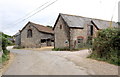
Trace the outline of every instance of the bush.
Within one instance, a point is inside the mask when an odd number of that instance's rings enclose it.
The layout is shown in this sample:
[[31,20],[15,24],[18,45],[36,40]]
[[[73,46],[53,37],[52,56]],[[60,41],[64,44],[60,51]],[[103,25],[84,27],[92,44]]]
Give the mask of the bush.
[[3,54],[2,57],[2,62],[7,61],[5,60],[9,60],[9,55],[7,55]]
[[62,49],[58,48],[53,48],[52,51],[60,51]]
[[0,47],[0,51],[3,51],[2,58],[1,57],[0,59],[2,59],[2,63],[3,62],[9,59],[9,57],[8,57],[10,52],[11,51],[9,51],[5,48],[9,45],[7,44],[11,44],[10,43],[7,38],[9,36],[2,33],[0,33],[0,42],[1,46]]
[[56,51],[70,51],[69,47],[64,47],[66,48],[54,48],[51,50]]
[[51,50],[53,51],[78,51],[78,49],[70,49],[69,47],[66,47],[62,48],[55,48]]
[[103,60],[113,64],[120,65],[120,60],[117,59],[119,59],[118,56],[120,56],[120,43],[119,45],[120,37],[120,29],[112,28],[107,28],[109,29],[102,30],[98,32],[98,36],[94,39],[92,51],[93,51],[90,57],[100,59],[98,60]]
[[3,52],[5,55],[9,55],[10,51],[6,50],[3,50]]
[[22,46],[16,45],[12,48],[15,49],[22,49],[26,47]]
[[78,48],[84,48],[85,46],[85,44],[84,43],[80,43],[79,45],[78,43]]

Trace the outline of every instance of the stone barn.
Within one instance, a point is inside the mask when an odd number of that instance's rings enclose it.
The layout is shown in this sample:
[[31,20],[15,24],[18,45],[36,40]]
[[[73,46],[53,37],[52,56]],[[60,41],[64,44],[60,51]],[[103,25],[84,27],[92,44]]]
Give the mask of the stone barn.
[[93,38],[96,37],[97,31],[102,29],[106,29],[106,28],[110,27],[111,24],[112,27],[116,27],[118,26],[117,23],[109,21],[97,19],[84,17],[80,16],[73,15],[63,14],[60,13],[56,21],[53,29],[54,31],[54,37],[55,41],[54,39],[55,42],[54,47],[57,48],[64,48],[68,47],[72,49],[73,48],[79,48],[81,44],[85,44],[90,36],[91,37]]
[[54,41],[54,37],[53,39],[54,36],[52,28],[47,27],[42,25],[36,24],[32,22],[28,22],[23,28],[20,32],[20,45],[21,47],[30,48],[37,48],[45,46],[53,46],[54,44],[53,45]]
[[13,36],[15,43],[16,46],[14,47],[17,47],[21,45],[21,36],[19,31],[18,33],[17,33]]

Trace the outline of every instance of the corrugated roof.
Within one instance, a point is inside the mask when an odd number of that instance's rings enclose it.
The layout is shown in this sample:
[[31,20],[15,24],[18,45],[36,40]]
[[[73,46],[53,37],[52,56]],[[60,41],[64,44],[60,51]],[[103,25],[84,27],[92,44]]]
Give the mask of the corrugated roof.
[[29,22],[29,23],[40,31],[43,32],[48,33],[52,33],[53,34],[54,33],[52,29],[52,28],[47,27],[42,25],[31,22]]
[[[110,23],[111,21],[102,20],[98,19],[90,18],[79,16],[74,15],[62,14],[60,12],[60,14],[64,20],[68,25],[69,27],[73,27],[84,28],[84,25],[89,24],[89,25],[93,23],[91,23],[92,20],[94,24],[100,29],[104,29],[109,27],[110,25]],[[117,27],[118,26],[117,23],[113,22],[112,23],[112,27]]]

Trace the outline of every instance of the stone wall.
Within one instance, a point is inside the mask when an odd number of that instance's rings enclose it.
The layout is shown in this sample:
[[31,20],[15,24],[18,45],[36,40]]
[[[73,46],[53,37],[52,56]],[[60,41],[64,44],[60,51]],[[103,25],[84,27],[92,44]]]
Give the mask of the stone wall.
[[[40,36],[39,32],[36,28],[29,24],[28,24],[24,30],[23,28],[23,31],[21,33],[21,46],[24,47],[30,48],[35,47],[40,47],[41,46],[40,41]],[[30,38],[27,37],[27,33],[28,29],[31,29],[32,31],[32,37]]]
[[21,35],[19,34],[20,35],[16,35],[15,38],[15,45],[20,46],[21,44]]
[[[78,28],[71,28],[70,31],[70,47],[73,48],[78,48],[78,39],[77,41],[78,37],[83,37],[83,43],[85,44],[87,42],[89,34],[89,29],[88,28],[90,25],[89,26],[90,22],[89,24],[85,24],[83,29],[81,28],[82,29]],[[97,31],[98,32],[97,28],[93,25],[93,37],[94,39],[97,35]]]
[[[69,47],[69,28],[62,18],[63,17],[59,17],[59,19],[54,30],[55,44],[55,48],[60,48]],[[60,29],[60,27],[61,27],[61,28]]]
[[86,25],[83,29],[77,28],[71,28],[70,31],[70,47],[73,48],[78,48],[78,37],[84,37],[80,39],[83,39],[83,43],[86,43],[87,41],[87,29]]
[[[85,44],[87,42],[88,38],[89,35],[90,37],[89,30],[90,25],[93,25],[93,38],[97,36],[97,32],[98,32],[97,28],[90,22],[89,22],[86,20],[84,25],[81,25],[85,27],[83,28],[69,28],[62,18],[63,17],[59,17],[59,18],[56,25],[54,30],[55,36],[55,48],[61,48],[70,47],[71,49],[74,48],[78,48],[78,44],[81,44],[79,43],[78,42],[78,37],[83,37],[83,44]],[[62,29],[60,29],[60,25],[62,25]],[[68,41],[68,43],[65,42]]]
[[97,29],[94,25],[93,27],[93,38],[97,37],[98,30]]
[[[21,46],[27,48],[34,48],[43,47],[40,45],[42,45],[41,43],[41,39],[47,39],[51,38],[49,39],[53,38],[54,35],[52,34],[42,32],[38,31],[35,27],[30,24],[29,24],[22,30],[21,35]],[[32,31],[32,37],[29,37],[28,39],[27,34],[27,32],[30,28]],[[49,41],[49,43],[50,43],[50,42]],[[47,44],[46,45],[47,47]]]

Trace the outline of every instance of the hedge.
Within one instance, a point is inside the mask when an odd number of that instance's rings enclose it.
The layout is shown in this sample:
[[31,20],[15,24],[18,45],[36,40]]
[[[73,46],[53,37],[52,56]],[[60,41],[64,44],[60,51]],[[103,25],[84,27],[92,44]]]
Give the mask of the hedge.
[[119,45],[120,39],[120,29],[114,28],[109,28],[107,29],[101,30],[98,32],[98,36],[94,39],[92,50],[93,51],[90,57],[95,58],[97,59],[106,61],[113,64],[120,65],[120,56],[119,58],[120,54],[120,43]]

